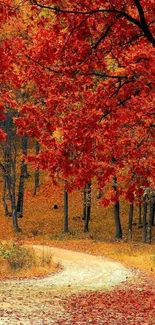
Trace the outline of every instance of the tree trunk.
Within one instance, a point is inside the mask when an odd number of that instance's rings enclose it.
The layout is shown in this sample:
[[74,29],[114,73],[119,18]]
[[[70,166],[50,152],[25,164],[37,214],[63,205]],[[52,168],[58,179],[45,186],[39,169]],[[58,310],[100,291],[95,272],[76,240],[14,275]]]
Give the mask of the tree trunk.
[[65,233],[69,231],[68,222],[68,194],[65,186],[64,188],[64,231]]
[[[37,190],[38,190],[40,185],[39,184],[40,181],[39,176],[39,168],[37,167],[36,171],[35,169],[34,178],[34,190],[33,195],[36,195],[37,194]],[[40,146],[37,140],[36,143],[36,156],[38,155],[40,150]]]
[[11,201],[12,209],[13,224],[14,230],[18,232],[22,231],[21,230],[18,225],[17,211],[16,206],[15,197],[15,193],[12,193]]
[[142,207],[141,203],[139,203],[138,208],[139,212],[138,219],[138,224],[141,225],[142,223]]
[[18,225],[18,219],[16,203],[16,180],[17,174],[16,176],[17,155],[17,141],[13,142],[12,147],[11,165],[12,167],[12,176],[11,193],[11,202],[12,208],[13,226],[16,232],[22,231],[21,230]]
[[87,188],[85,185],[83,192],[83,218],[81,219],[86,220],[87,206]]
[[13,226],[16,232],[17,230],[17,232],[21,231],[21,230],[18,225],[17,212],[16,205],[16,201],[15,186],[15,182],[14,177],[12,177],[9,175],[5,176],[7,177],[7,182],[9,195],[11,202],[11,206],[13,222]]
[[17,213],[18,217],[22,218],[23,216],[23,211],[24,195],[24,189],[25,173],[25,164],[23,160],[21,163],[21,169],[19,182],[18,191],[17,209]]
[[122,230],[120,218],[120,205],[119,200],[114,206],[114,213],[115,219],[116,233],[115,237],[118,239],[122,239]]
[[8,214],[8,208],[6,204],[5,195],[7,190],[7,192],[10,200],[11,212],[9,215],[12,215],[13,226],[16,231],[20,231],[20,229],[18,226],[17,214],[16,201],[16,193],[17,163],[17,143],[16,130],[15,126],[13,122],[13,118],[15,115],[15,110],[8,107],[6,110],[6,118],[4,122],[4,130],[7,136],[6,137],[6,141],[4,144],[4,163],[0,165],[3,171],[4,184],[3,193],[3,204],[5,209],[5,213]]
[[86,189],[87,193],[86,208],[86,215],[84,228],[84,232],[89,232],[89,225],[91,210],[91,182],[87,185]]
[[17,148],[16,131],[13,122],[14,110],[9,109],[6,115],[5,125],[5,129],[7,134],[7,139],[6,139],[4,155],[4,160],[5,178],[8,190],[9,197],[11,202],[11,206],[13,222],[13,226],[16,232],[17,231],[21,231],[21,230],[18,226],[17,214],[16,203],[16,180],[17,174],[16,176],[17,156]]
[[[122,230],[120,218],[120,202],[118,201],[114,206],[114,215],[115,221],[116,233],[115,237],[118,239],[122,239]],[[115,191],[116,193],[117,191],[117,179],[118,178],[114,177],[114,183],[113,187]]]
[[[22,136],[21,140],[22,148],[22,154],[25,156],[27,156],[28,150],[28,137],[29,136],[26,135]],[[27,164],[24,163],[23,170],[24,174],[24,178],[28,178],[30,176],[27,169]]]
[[134,203],[130,204],[129,209],[129,216],[128,231],[128,240],[131,241],[132,239],[132,232],[133,218],[134,208],[134,204],[132,204]]
[[147,233],[147,208],[146,195],[144,196],[143,211],[143,226],[142,241],[144,243],[146,243]]
[[[31,175],[28,174],[27,167],[27,163],[26,165],[23,159],[21,163],[21,168],[19,182],[18,191],[17,208],[17,213],[18,217],[22,218],[23,217],[23,213],[24,195],[24,188],[25,178],[27,178]],[[29,136],[25,135],[21,137],[21,143],[22,153],[25,157],[27,155],[28,145],[28,137]]]
[[4,208],[5,214],[5,216],[9,216],[10,215],[8,207],[6,200],[6,194],[7,186],[7,182],[4,176],[3,188],[2,197],[2,203]]
[[[155,224],[155,202],[153,204],[153,213],[152,226],[154,226]],[[155,196],[154,199],[155,200]]]
[[149,214],[148,229],[148,244],[151,244],[152,240],[152,225],[154,214],[154,203],[152,199],[151,199],[149,204],[150,208]]

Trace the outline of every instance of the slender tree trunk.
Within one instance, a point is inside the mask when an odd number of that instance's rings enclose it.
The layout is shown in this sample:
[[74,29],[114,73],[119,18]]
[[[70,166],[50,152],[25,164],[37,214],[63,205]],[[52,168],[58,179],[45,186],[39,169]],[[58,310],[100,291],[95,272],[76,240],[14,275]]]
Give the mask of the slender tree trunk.
[[7,108],[6,117],[4,124],[4,129],[7,135],[6,137],[6,141],[4,145],[4,164],[0,164],[2,169],[3,169],[4,187],[3,192],[3,202],[5,206],[5,212],[8,213],[8,209],[7,205],[6,207],[5,196],[7,190],[10,201],[11,209],[11,213],[13,221],[13,226],[16,232],[17,231],[21,231],[21,230],[18,225],[17,213],[16,202],[16,180],[17,174],[16,176],[17,158],[17,146],[16,129],[14,124],[13,123],[13,117],[15,113],[15,112],[12,108]]
[[[114,206],[114,215],[115,221],[116,233],[115,237],[118,239],[122,239],[122,230],[120,218],[120,202],[118,201]],[[115,191],[116,193],[117,191],[117,179],[118,178],[114,177],[114,183],[113,187]]]
[[134,208],[134,204],[132,204],[134,203],[130,204],[129,209],[129,216],[128,231],[128,240],[131,241],[132,239],[132,232],[133,220]]
[[[24,197],[24,188],[25,178],[28,178],[29,176],[27,169],[27,163],[26,165],[23,159],[21,163],[21,168],[19,182],[18,191],[17,208],[17,213],[18,217],[22,218],[23,217],[23,213]],[[21,137],[21,142],[22,154],[26,156],[27,155],[28,145],[28,137],[29,136],[25,135]]]
[[86,215],[84,228],[84,232],[89,232],[89,225],[91,210],[91,181],[87,186],[87,193],[86,208]]
[[151,244],[152,240],[152,223],[154,215],[154,203],[152,199],[151,199],[149,204],[150,208],[149,214],[148,229],[148,244]]
[[83,218],[81,219],[86,220],[87,206],[87,186],[85,186],[83,192]]
[[[39,190],[40,183],[39,185],[40,180],[39,173],[39,169],[38,167],[35,171],[34,176],[34,190],[33,195],[36,195],[37,193],[38,188]],[[40,146],[37,140],[36,143],[36,155],[38,155],[40,150]]]
[[[153,204],[153,215],[152,226],[154,226],[155,224],[155,202]],[[155,201],[155,196],[154,195],[154,199]]]
[[64,188],[64,231],[65,233],[69,231],[68,222],[68,194],[65,186]]
[[20,232],[21,230],[18,225],[17,211],[16,207],[15,198],[15,194],[13,193],[11,201],[12,207],[12,212],[13,222],[13,226],[15,230],[15,231]]
[[144,196],[143,211],[143,226],[142,241],[144,243],[146,243],[147,233],[147,208],[146,195]]
[[116,233],[115,237],[118,239],[122,239],[122,230],[120,218],[120,202],[118,201],[114,206],[114,213],[115,219]]
[[[5,178],[8,188],[8,179],[11,178],[11,170],[12,150],[12,144],[13,136],[12,132],[13,132],[12,118],[12,114],[10,110],[8,110],[8,112],[6,114],[5,127],[5,131],[7,135],[4,150],[4,160]],[[9,189],[8,190],[9,192]]]
[[[26,156],[27,156],[28,150],[28,137],[29,136],[26,135],[22,136],[21,140],[22,148],[22,154]],[[27,164],[24,163],[23,168],[24,178],[28,178],[30,176],[27,169]]]
[[20,232],[21,230],[18,225],[18,218],[17,214],[16,201],[16,195],[14,189],[13,190],[11,196],[11,201],[12,211],[13,225],[14,229],[16,232]]
[[13,222],[13,226],[16,232],[17,230],[17,232],[21,231],[21,230],[18,225],[17,213],[16,204],[16,200],[15,187],[15,183],[13,179],[14,178],[9,175],[6,175],[7,179],[8,190],[10,199],[11,201],[11,206]]
[[11,191],[12,199],[11,197],[12,212],[13,222],[13,226],[15,230],[15,231],[20,232],[21,230],[18,225],[18,217],[17,213],[16,198],[16,174],[17,156],[17,145],[16,141],[15,141],[12,146],[12,154],[11,158],[12,172],[12,178]]
[[21,169],[19,182],[18,191],[17,209],[17,213],[18,217],[22,218],[23,216],[23,212],[24,196],[24,189],[25,173],[25,165],[23,160],[21,163]]
[[139,212],[138,217],[138,224],[141,225],[142,223],[142,207],[141,203],[139,203],[138,208]]
[[5,214],[5,216],[9,216],[10,215],[8,207],[6,200],[6,194],[7,186],[7,182],[4,176],[3,188],[2,197],[2,203],[4,208]]

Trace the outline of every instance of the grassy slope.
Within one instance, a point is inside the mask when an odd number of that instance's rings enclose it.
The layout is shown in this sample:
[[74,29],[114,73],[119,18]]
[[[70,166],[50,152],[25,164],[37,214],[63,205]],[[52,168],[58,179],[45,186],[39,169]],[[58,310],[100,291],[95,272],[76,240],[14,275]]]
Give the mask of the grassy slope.
[[[3,211],[2,205],[0,205],[0,241],[7,240],[18,240],[22,242],[38,243],[46,243],[50,245],[57,246],[74,250],[84,251],[90,253],[102,255],[121,261],[130,266],[145,270],[152,275],[155,273],[155,226],[153,230],[153,245],[141,244],[141,231],[136,224],[134,227],[132,244],[127,242],[127,232],[128,206],[126,202],[121,202],[121,217],[124,236],[122,242],[116,242],[114,237],[115,233],[115,229],[113,217],[113,207],[103,208],[96,198],[96,188],[93,189],[92,208],[92,215],[90,225],[90,231],[87,235],[83,233],[82,208],[82,195],[78,191],[69,195],[69,222],[70,234],[63,234],[63,189],[58,187],[51,186],[47,177],[42,175],[42,184],[39,193],[35,198],[32,194],[33,192],[33,181],[32,177],[26,181],[26,192],[24,212],[24,218],[19,220],[19,224],[22,229],[22,233],[15,234],[12,228],[12,221],[10,217],[5,217]],[[58,204],[58,210],[53,209],[54,204]],[[135,222],[137,222],[137,212],[135,209]]]

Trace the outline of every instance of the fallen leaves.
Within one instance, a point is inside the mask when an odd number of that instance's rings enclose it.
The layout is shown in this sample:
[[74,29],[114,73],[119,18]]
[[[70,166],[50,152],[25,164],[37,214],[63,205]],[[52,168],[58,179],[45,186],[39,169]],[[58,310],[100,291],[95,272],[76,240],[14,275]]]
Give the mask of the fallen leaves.
[[59,293],[48,287],[40,287],[40,288],[29,286],[24,283],[17,286],[16,284],[8,285],[7,283],[1,285],[1,298],[0,319],[6,324],[15,324],[52,325],[50,324],[59,325],[130,325],[154,325],[155,321],[155,286],[151,280],[142,277],[137,280],[136,283],[129,283],[121,284],[113,290],[104,292],[99,291],[91,292],[84,292],[71,294],[64,292]]
[[[153,287],[149,284],[143,282],[138,284],[138,288],[136,285],[132,285],[132,289],[130,284],[128,284],[123,287],[119,287],[112,291],[108,292],[93,292],[70,296],[63,302],[67,315],[70,314],[70,324],[74,325],[83,324],[104,325],[129,325],[127,324],[136,325],[153,325],[155,321],[155,286]],[[57,323],[59,324],[70,325],[67,319],[62,323]]]

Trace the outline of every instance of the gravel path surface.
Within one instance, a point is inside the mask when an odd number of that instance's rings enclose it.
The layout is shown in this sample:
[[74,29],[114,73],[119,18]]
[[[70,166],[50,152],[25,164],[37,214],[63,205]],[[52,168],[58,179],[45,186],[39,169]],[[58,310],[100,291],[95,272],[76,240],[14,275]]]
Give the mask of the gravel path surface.
[[37,245],[33,247],[38,254],[44,250],[44,254],[48,253],[52,254],[54,262],[61,263],[63,268],[60,272],[42,279],[37,279],[2,281],[0,283],[0,325],[6,324],[13,325],[34,325],[63,324],[58,321],[63,318],[65,312],[61,299],[71,293],[78,293],[84,291],[110,290],[120,283],[132,280],[134,277],[132,271],[126,268],[120,263],[111,261],[105,258],[67,250],[45,246]]

